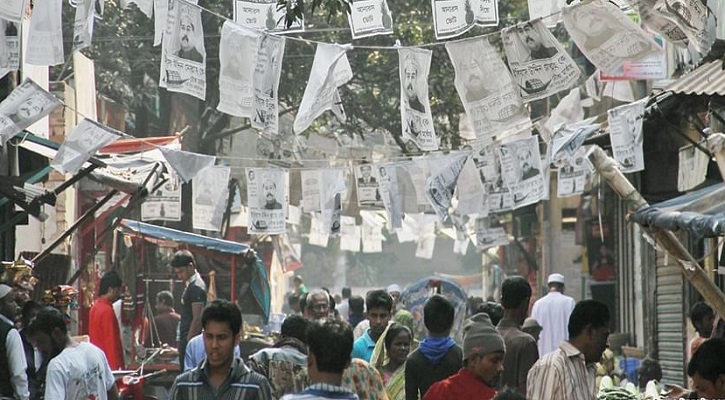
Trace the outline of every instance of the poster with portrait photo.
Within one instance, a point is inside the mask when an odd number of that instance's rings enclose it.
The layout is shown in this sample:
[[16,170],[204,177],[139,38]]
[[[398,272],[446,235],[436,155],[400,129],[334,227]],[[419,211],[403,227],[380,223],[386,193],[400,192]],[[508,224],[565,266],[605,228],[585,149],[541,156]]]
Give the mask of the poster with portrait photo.
[[0,19],[0,79],[8,73],[19,69],[20,61],[20,34],[19,24]]
[[552,161],[557,162],[560,160],[573,158],[576,153],[587,139],[600,129],[601,124],[593,124],[589,121],[585,120],[570,124],[563,124],[553,134],[551,142]]
[[94,4],[97,0],[77,0],[75,6],[76,10],[74,23],[73,46],[73,52],[90,46],[92,39],[94,27],[94,22],[95,18],[94,13]]
[[219,53],[220,62],[219,85],[219,102],[217,110],[233,116],[250,118],[252,116],[254,99],[254,73],[257,62],[257,51],[259,36],[256,32],[239,26],[230,21],[225,21],[222,28]]
[[615,5],[605,0],[588,0],[583,2],[563,8],[563,19],[566,29],[577,46],[592,64],[606,73],[611,73],[623,65],[625,61],[639,61],[654,55],[664,52],[646,32]]
[[23,83],[16,87],[0,104],[0,145],[4,146],[6,142],[20,132],[46,116],[61,104],[57,98],[42,88],[29,78],[26,78]]
[[196,175],[192,181],[192,191],[193,207],[192,224],[194,229],[214,231],[219,231],[221,228],[224,211],[228,198],[229,190],[228,186],[230,174],[230,168],[223,166],[211,166],[202,170]]
[[443,156],[429,159],[431,175],[426,181],[425,190],[425,194],[442,224],[446,220],[458,179],[458,177],[469,155],[464,152],[459,152]]
[[304,31],[304,21],[296,19],[290,27],[286,28],[285,21],[286,7],[279,7],[276,0],[234,0],[233,4],[234,8],[233,13],[235,22],[242,26],[260,31],[284,33],[292,33]]
[[620,171],[627,173],[635,172],[644,170],[643,137],[643,122],[645,109],[649,98],[645,98],[638,101],[608,110],[608,120],[610,137],[614,159],[618,162]]
[[383,209],[384,205],[381,192],[378,174],[378,170],[371,164],[362,164],[354,167],[356,187],[358,201],[358,205],[362,208],[369,209]]
[[155,191],[150,193],[141,206],[141,215],[142,221],[181,221],[181,181],[175,172],[171,170],[163,176],[167,181]]
[[250,118],[252,127],[272,136],[279,134],[279,128],[278,95],[282,64],[285,48],[285,38],[277,35],[263,34],[258,42],[257,57],[257,63],[254,72],[254,102]]
[[324,168],[319,170],[318,169],[319,177],[320,208],[324,225],[330,235],[336,235],[340,234],[342,206],[342,196],[346,188],[343,169]]
[[513,209],[513,195],[508,186],[504,184],[500,159],[499,152],[495,150],[498,144],[485,144],[476,146],[472,157],[482,183],[487,194],[482,199],[484,202],[483,209],[488,211],[488,213],[502,213]]
[[17,23],[20,23],[25,13],[26,8],[25,4],[26,0],[3,0],[0,4],[0,19]]
[[50,66],[61,64],[65,62],[63,45],[62,24],[61,18],[62,12],[62,1],[36,1],[34,5],[31,17],[27,43],[25,46],[24,62],[31,65]]
[[501,162],[503,181],[508,187],[513,196],[513,210],[542,200],[545,193],[544,186],[543,169],[541,163],[541,156],[537,136],[530,137],[501,144],[497,149]]
[[281,234],[285,232],[286,211],[288,203],[288,175],[286,170],[274,168],[249,168],[246,172],[253,171],[256,187],[248,192],[249,220],[249,233],[254,234]]
[[522,128],[531,124],[528,112],[520,95],[520,90],[514,81],[508,69],[486,38],[479,37],[459,41],[446,43],[446,47],[455,71],[455,85],[465,109],[467,118],[471,121],[476,136],[479,140],[492,141],[495,134],[505,130]]
[[88,160],[101,148],[123,137],[122,133],[104,125],[89,119],[84,118],[73,130],[60,147],[51,163],[51,167],[62,173],[75,174],[81,169],[84,163]]
[[353,39],[357,39],[367,37],[379,35],[387,35],[393,33],[393,20],[386,0],[359,0],[350,4],[348,19]]
[[167,25],[167,33],[164,37],[162,45],[161,86],[172,92],[184,93],[205,101],[206,89],[206,51],[204,45],[204,35],[201,16],[201,9],[196,5],[184,0],[174,0],[169,2]]
[[699,53],[707,53],[713,44],[715,38],[711,36],[707,29],[708,22],[709,10],[707,5],[699,0],[657,0],[654,6],[654,11],[675,22],[678,27],[682,30],[693,46]]
[[581,147],[572,158],[563,160],[559,163],[557,177],[557,197],[562,198],[574,196],[583,193],[586,184],[594,168],[593,167],[586,156],[587,147]]
[[476,244],[477,251],[485,250],[492,247],[503,246],[508,245],[509,243],[508,237],[503,227],[499,226],[491,226],[493,225],[490,218],[477,218],[475,222]]
[[408,48],[398,50],[399,58],[399,71],[401,86],[401,122],[403,130],[402,136],[404,141],[412,141],[420,151],[432,151],[438,149],[438,141],[435,133],[428,95],[428,78],[432,54],[431,50]]
[[298,146],[295,137],[282,137],[280,136],[268,137],[264,135],[257,135],[254,140],[250,140],[250,146],[253,146],[256,141],[256,156],[260,159],[267,160],[270,164],[282,167],[287,168],[298,161],[299,156],[296,150]]
[[655,7],[659,0],[639,0],[633,5],[645,26],[651,30],[663,36],[670,43],[680,46],[685,46],[688,39],[684,31],[680,28],[676,22],[666,15],[658,11]]
[[313,62],[310,76],[293,125],[294,134],[300,134],[306,130],[318,116],[328,110],[341,110],[342,105],[339,94],[337,89],[352,79],[353,74],[346,53],[350,46],[332,44],[318,43]]
[[526,101],[531,101],[545,98],[560,91],[569,89],[576,85],[581,75],[580,69],[571,57],[546,27],[541,20],[533,20],[503,29],[501,36],[508,63],[514,80],[520,89],[522,98]]

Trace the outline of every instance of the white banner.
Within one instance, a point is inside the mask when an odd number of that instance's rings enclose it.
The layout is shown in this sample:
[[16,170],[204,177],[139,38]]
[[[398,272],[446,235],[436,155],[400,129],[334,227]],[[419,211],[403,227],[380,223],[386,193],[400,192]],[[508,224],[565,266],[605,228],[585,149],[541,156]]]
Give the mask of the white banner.
[[25,52],[25,63],[34,65],[49,66],[61,64],[65,62],[64,56],[62,26],[62,1],[36,1],[34,5],[29,30],[29,37]]
[[348,20],[351,30],[352,38],[355,39],[379,35],[387,35],[393,33],[393,20],[386,0],[359,0],[350,3],[350,12],[348,15]]
[[641,171],[645,168],[644,162],[643,145],[643,124],[645,108],[649,98],[645,98],[636,102],[617,107],[613,109],[608,110],[608,117],[609,129],[614,159],[619,163],[619,167],[621,171],[627,173]]
[[352,79],[352,71],[346,53],[349,46],[319,43],[317,47],[309,79],[294,122],[294,133],[299,134],[304,132],[317,117],[327,110],[333,110],[337,107],[341,107],[341,102],[339,98],[338,88]]
[[[286,209],[288,204],[288,175],[286,170],[269,168],[265,169],[259,168],[249,168],[247,172],[249,181],[247,191],[249,210],[249,234],[281,234],[285,232]],[[249,176],[250,170],[254,175]]]
[[170,0],[167,18],[167,29],[163,39],[162,50],[161,79],[160,86],[172,92],[177,92],[187,94],[205,101],[206,91],[206,52],[204,44],[204,35],[201,16],[201,8],[184,0]]
[[320,213],[312,213],[311,216],[310,232],[308,238],[309,244],[312,245],[322,247],[327,247],[329,240],[329,232],[325,227]]
[[560,18],[560,12],[562,7],[566,6],[566,0],[528,0],[529,19],[532,20],[542,18],[545,25],[549,28],[555,28]]
[[426,220],[420,228],[416,242],[416,246],[415,257],[429,260],[432,259],[434,253],[436,236],[435,231],[435,220]]
[[88,160],[101,148],[121,138],[123,133],[91,120],[84,118],[74,129],[59,148],[50,166],[62,173],[75,174],[81,169],[84,163]]
[[402,220],[403,214],[402,203],[402,199],[398,185],[397,174],[398,164],[387,164],[377,165],[378,171],[378,176],[380,180],[380,190],[384,205],[387,212],[390,229],[398,229],[402,228]]
[[487,196],[482,199],[485,201],[483,208],[490,213],[499,213],[509,211],[513,208],[513,196],[507,185],[504,184],[501,163],[499,153],[494,145],[486,145],[477,147],[473,157],[474,163],[479,172],[480,179],[485,188]]
[[56,108],[61,105],[60,101],[35,83],[31,79],[27,78],[23,83],[15,88],[0,104],[0,145],[4,146],[6,142],[18,133],[27,128],[39,120],[48,115]]
[[219,84],[220,98],[217,110],[234,116],[251,118],[254,106],[254,75],[257,62],[257,52],[259,36],[256,32],[239,26],[231,21],[225,21],[222,28],[219,53],[220,63]]
[[356,225],[356,218],[351,216],[341,216],[341,231],[340,250],[346,251],[359,252],[361,244],[361,226]]
[[154,41],[153,45],[158,46],[162,44],[162,40],[166,30],[167,26],[168,13],[168,9],[169,3],[176,0],[153,0],[154,4]]
[[560,91],[568,89],[576,85],[581,75],[579,68],[557,40],[545,26],[541,20],[533,20],[503,30],[501,36],[508,63],[514,79],[520,88],[522,97],[526,102],[545,98]]
[[528,113],[520,96],[520,90],[514,81],[507,67],[499,57],[496,51],[485,38],[474,38],[466,40],[446,43],[446,47],[455,69],[455,85],[477,138],[487,141],[491,141],[495,133],[510,129],[519,129],[531,124]]
[[320,176],[319,182],[320,186],[320,207],[324,224],[326,228],[331,235],[335,235],[340,233],[342,205],[341,207],[342,194],[346,188],[344,176],[344,171],[340,169],[325,168],[318,171]]
[[276,0],[260,0],[252,1],[234,0],[234,21],[240,25],[257,30],[272,32],[281,32],[290,33],[304,31],[304,21],[296,20],[288,30],[285,26],[285,7],[279,7]]
[[456,209],[458,214],[464,215],[475,214],[485,216],[488,214],[487,203],[488,192],[486,188],[483,184],[484,180],[476,166],[476,156],[468,158],[459,176],[457,184],[456,194],[458,201]]
[[197,229],[213,231],[219,231],[221,228],[224,211],[228,198],[229,193],[228,185],[230,173],[230,168],[222,166],[213,166],[201,170],[192,181],[193,209],[193,228]]
[[304,212],[319,212],[321,203],[320,194],[320,175],[318,170],[302,170],[301,173],[302,200],[301,205]]
[[412,141],[416,147],[423,151],[432,151],[438,149],[438,141],[435,134],[432,116],[428,96],[428,79],[432,55],[432,51],[421,49],[398,49],[399,59],[399,68],[401,87],[401,122],[403,129],[402,136],[404,141]]
[[172,148],[161,146],[159,150],[169,164],[176,172],[183,182],[187,182],[195,178],[196,175],[203,169],[211,167],[215,164],[216,157],[197,153],[178,150]]
[[181,181],[173,170],[164,175],[167,180],[163,185],[147,197],[141,207],[141,215],[142,221],[150,221],[154,220],[165,221],[181,221]]
[[663,51],[642,28],[637,25],[615,5],[605,0],[589,0],[563,8],[563,18],[566,29],[577,46],[596,67],[607,73],[611,73],[623,65],[625,61],[639,61]]

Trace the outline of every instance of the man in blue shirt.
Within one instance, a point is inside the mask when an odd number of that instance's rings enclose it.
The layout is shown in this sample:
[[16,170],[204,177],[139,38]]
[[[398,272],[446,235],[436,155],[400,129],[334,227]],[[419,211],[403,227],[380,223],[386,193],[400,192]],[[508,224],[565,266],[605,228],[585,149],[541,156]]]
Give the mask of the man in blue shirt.
[[370,323],[370,328],[360,337],[354,343],[351,358],[359,358],[369,362],[372,356],[377,341],[385,330],[392,316],[393,300],[391,296],[384,290],[375,290],[368,293],[366,297],[367,313],[367,317]]

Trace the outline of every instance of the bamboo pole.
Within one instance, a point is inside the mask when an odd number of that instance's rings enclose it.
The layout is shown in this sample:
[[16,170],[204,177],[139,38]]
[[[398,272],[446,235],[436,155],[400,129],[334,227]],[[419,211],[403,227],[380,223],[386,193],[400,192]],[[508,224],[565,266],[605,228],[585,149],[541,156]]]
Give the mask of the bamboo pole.
[[[707,275],[694,258],[671,231],[652,227],[650,229],[658,243],[672,256],[676,259],[685,277],[702,296],[705,300],[721,318],[725,318],[725,295]],[[629,209],[635,211],[648,206],[649,204],[616,167],[617,163],[612,159],[598,146],[594,146],[588,155],[589,160],[599,173],[619,196],[626,202]]]
[[709,135],[707,140],[708,144],[708,148],[715,157],[721,177],[725,180],[725,134],[721,133],[714,133]]

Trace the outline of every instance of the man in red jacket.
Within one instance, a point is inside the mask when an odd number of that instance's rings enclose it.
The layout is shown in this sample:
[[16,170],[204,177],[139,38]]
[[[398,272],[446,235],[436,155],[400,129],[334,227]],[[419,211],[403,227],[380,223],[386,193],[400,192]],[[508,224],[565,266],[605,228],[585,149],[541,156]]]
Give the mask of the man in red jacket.
[[458,373],[432,385],[425,395],[423,400],[491,400],[497,393],[494,386],[503,370],[503,362],[505,351],[504,340],[492,324],[487,314],[481,313],[475,315],[468,320],[464,327],[463,354],[463,367]]
[[100,348],[105,354],[111,370],[118,370],[124,368],[124,359],[119,324],[113,309],[113,303],[121,297],[122,289],[122,281],[118,274],[114,271],[108,271],[101,277],[99,288],[99,296],[90,310],[90,317],[89,334],[91,343]]

